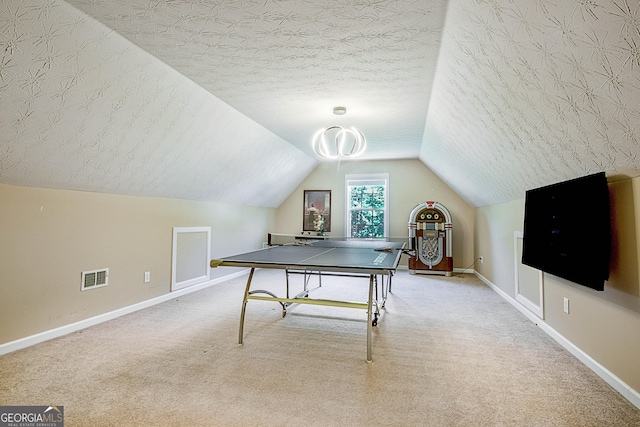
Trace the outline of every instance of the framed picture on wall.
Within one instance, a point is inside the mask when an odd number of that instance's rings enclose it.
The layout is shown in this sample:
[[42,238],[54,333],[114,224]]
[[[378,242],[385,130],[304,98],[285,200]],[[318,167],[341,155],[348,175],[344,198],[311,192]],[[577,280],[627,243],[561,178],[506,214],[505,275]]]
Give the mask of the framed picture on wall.
[[303,231],[314,231],[320,234],[331,231],[331,190],[304,190]]

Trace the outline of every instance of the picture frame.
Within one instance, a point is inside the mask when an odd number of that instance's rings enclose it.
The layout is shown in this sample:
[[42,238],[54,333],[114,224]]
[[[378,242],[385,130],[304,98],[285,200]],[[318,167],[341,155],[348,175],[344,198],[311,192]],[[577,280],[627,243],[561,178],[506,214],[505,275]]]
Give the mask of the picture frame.
[[314,231],[321,235],[331,231],[331,190],[304,190],[303,215],[303,231]]

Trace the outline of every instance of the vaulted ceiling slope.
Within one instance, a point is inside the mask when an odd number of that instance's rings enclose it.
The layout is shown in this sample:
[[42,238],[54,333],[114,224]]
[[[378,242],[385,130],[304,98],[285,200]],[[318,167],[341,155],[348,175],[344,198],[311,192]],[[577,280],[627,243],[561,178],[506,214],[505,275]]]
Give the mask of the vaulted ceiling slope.
[[524,197],[524,190],[601,171],[616,176],[637,176],[640,169],[640,2],[636,0],[551,1],[547,0],[451,0],[449,8],[420,157],[429,167],[475,206],[498,203]]
[[237,111],[173,69],[68,4],[57,0],[7,0],[0,6],[0,183],[148,196],[179,198],[258,206],[277,207],[313,169],[317,162],[269,130]]
[[[522,198],[527,189],[600,171],[615,175],[637,176],[640,168],[640,8],[639,0],[550,1],[542,0],[71,0],[3,0],[0,13],[0,182],[269,206],[277,206],[318,163],[310,148],[310,137],[317,128],[332,124],[357,125],[370,143],[364,159],[418,158],[475,207]],[[347,116],[331,116],[332,107],[346,105]]]

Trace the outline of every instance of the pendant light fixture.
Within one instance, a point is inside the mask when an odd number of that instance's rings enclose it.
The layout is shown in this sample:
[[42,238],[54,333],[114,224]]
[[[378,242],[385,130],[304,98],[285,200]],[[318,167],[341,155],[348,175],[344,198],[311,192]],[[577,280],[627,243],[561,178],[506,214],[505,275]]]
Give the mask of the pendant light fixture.
[[[314,136],[312,140],[312,146],[315,153],[320,157],[329,159],[350,158],[354,158],[362,154],[366,148],[366,139],[362,133],[354,127],[347,128],[337,125],[333,125],[319,130]],[[342,115],[346,114],[346,107],[335,107],[332,112],[336,115]]]

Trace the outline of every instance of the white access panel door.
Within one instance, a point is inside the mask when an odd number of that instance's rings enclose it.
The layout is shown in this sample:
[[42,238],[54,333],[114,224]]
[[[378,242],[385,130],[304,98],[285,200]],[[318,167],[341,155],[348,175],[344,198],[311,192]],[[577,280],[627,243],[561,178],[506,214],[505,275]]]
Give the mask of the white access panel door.
[[515,300],[541,319],[544,319],[544,287],[543,272],[523,264],[522,259],[523,233],[517,230],[514,234],[514,260],[515,282]]

